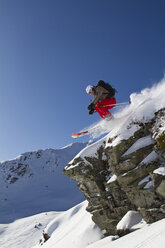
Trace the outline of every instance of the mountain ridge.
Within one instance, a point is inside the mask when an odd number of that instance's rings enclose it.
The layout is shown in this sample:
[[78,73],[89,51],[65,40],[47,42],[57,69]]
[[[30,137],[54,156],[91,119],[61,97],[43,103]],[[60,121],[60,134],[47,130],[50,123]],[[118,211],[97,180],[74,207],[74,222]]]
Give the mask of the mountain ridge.
[[11,221],[15,218],[19,218],[39,213],[44,211],[59,210],[65,210],[78,203],[83,200],[83,197],[77,188],[75,183],[68,178],[62,175],[62,171],[67,162],[71,159],[83,148],[88,144],[86,143],[75,143],[60,149],[49,149],[23,153],[14,159],[6,161],[0,163],[0,216],[1,222]]

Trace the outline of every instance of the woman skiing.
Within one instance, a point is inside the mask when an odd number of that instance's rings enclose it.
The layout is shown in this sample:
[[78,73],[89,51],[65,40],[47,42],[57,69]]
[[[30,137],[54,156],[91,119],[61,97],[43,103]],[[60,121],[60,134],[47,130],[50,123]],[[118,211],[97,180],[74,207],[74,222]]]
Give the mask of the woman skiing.
[[88,94],[93,95],[93,99],[92,103],[88,106],[89,114],[93,114],[95,110],[96,110],[103,119],[108,119],[112,118],[112,116],[108,109],[112,109],[116,104],[115,93],[116,91],[110,84],[106,83],[102,80],[99,80],[96,86],[88,85],[86,88],[87,95]]

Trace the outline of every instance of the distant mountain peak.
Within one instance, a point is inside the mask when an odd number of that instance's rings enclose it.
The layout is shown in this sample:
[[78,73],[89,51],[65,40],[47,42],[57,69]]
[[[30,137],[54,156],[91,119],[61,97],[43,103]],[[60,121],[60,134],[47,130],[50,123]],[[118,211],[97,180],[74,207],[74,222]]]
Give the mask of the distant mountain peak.
[[78,190],[74,182],[70,181],[67,177],[62,174],[62,170],[71,159],[82,149],[86,146],[86,143],[75,143],[60,149],[46,149],[44,150],[40,149],[36,151],[26,152],[20,155],[12,160],[6,161],[0,163],[0,219],[4,221],[20,217],[24,217],[30,215],[45,211],[56,210],[64,210],[78,203],[84,199],[82,195]]

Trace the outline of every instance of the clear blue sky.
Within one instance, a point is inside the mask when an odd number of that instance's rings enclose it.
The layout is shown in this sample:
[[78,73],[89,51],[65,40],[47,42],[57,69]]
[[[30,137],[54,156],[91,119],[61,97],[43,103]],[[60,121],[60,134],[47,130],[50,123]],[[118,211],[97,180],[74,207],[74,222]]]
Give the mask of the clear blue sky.
[[[13,158],[26,151],[49,148],[59,148],[76,141],[71,138],[71,133],[79,130],[100,119],[98,115],[89,116],[87,108],[91,98],[86,94],[85,89],[88,84],[94,84],[101,79],[109,82],[118,90],[117,97],[117,102],[128,101],[130,93],[137,92],[146,87],[151,87],[155,81],[159,81],[163,76],[165,68],[165,17],[164,13],[165,5],[165,0],[0,0],[0,123],[0,161]],[[82,137],[79,141],[83,141]]]

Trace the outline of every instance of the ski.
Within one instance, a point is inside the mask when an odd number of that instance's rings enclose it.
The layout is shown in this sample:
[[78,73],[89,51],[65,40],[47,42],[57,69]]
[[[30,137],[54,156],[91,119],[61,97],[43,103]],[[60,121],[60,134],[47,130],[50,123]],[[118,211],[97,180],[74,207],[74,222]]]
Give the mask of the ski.
[[76,138],[89,134],[89,131],[82,131],[84,132],[72,133],[72,138]]
[[98,126],[91,128],[88,130],[75,133],[72,133],[72,138],[76,138],[84,136],[89,134],[101,128],[99,127],[101,126]]

